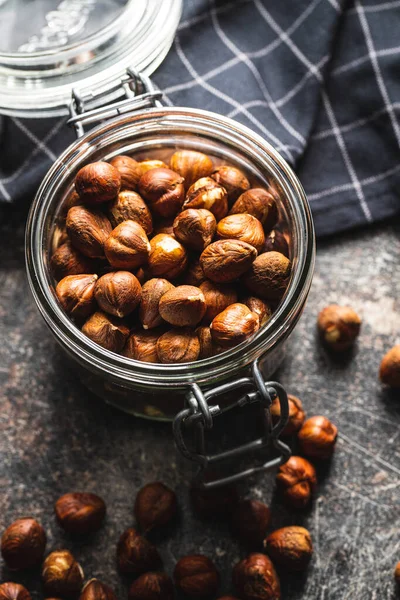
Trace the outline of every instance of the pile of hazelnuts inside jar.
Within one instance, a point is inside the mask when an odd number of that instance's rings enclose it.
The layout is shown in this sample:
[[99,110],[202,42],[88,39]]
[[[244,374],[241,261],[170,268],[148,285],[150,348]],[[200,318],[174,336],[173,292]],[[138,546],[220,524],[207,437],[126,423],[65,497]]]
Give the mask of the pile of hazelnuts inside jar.
[[269,319],[285,293],[291,274],[288,239],[279,228],[279,196],[273,188],[251,187],[250,180],[242,170],[232,165],[215,163],[207,154],[192,150],[184,149],[173,152],[168,165],[157,159],[138,161],[129,156],[115,156],[110,162],[100,161],[85,165],[76,175],[75,190],[67,200],[64,212],[58,221],[51,259],[52,272],[57,282],[56,294],[64,310],[90,339],[106,349],[140,361],[168,364],[190,362],[210,357],[242,343],[258,331]]

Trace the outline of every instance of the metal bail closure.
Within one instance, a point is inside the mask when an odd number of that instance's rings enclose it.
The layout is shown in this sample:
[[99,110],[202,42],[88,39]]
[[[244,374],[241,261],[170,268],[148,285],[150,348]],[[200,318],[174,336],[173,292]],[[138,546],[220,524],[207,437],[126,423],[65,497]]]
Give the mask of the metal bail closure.
[[[279,436],[287,422],[289,414],[288,398],[284,388],[277,382],[265,382],[259,367],[259,358],[252,364],[252,373],[250,377],[244,377],[203,392],[197,384],[190,384],[190,391],[186,399],[186,407],[174,418],[173,431],[176,444],[179,450],[184,457],[199,464],[199,469],[195,478],[195,484],[204,489],[210,489],[238,481],[252,475],[270,470],[287,461],[291,454],[290,448],[280,440]],[[215,397],[238,390],[246,392],[228,409],[241,408],[258,402],[263,430],[261,437],[250,442],[210,456],[206,451],[206,430],[212,429],[214,418],[222,414],[221,408],[212,402]],[[227,475],[210,480],[210,474],[218,463],[230,463],[247,457],[257,457],[262,463],[240,470],[235,469]],[[280,404],[280,420],[273,426],[271,421],[270,408],[272,401],[277,397]],[[194,444],[190,449],[185,440],[185,433],[189,429],[194,435]]]

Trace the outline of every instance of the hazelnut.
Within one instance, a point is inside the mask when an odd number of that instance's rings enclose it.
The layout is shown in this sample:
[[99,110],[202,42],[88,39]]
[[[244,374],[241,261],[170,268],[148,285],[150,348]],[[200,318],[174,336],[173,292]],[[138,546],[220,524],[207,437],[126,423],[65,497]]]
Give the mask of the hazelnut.
[[151,234],[153,230],[152,216],[147,206],[139,194],[133,191],[122,191],[112,203],[109,207],[108,212],[111,223],[115,227],[121,223],[128,220],[134,221],[140,224],[147,235]]
[[185,179],[185,188],[187,189],[194,183],[201,178],[209,176],[213,169],[213,161],[205,154],[197,151],[189,150],[182,150],[174,153],[170,160],[170,166],[172,170],[180,174]]
[[158,216],[166,218],[176,215],[181,208],[184,200],[185,192],[183,182],[183,177],[168,168],[156,168],[148,171],[142,176],[139,182],[139,191],[143,198],[148,202],[153,213]]
[[118,569],[122,574],[131,575],[137,577],[149,571],[157,570],[161,567],[162,563],[160,556],[155,546],[138,533],[135,529],[129,528],[120,537],[117,547],[117,561]]
[[183,285],[172,289],[164,294],[161,298],[159,304],[159,308],[160,316],[167,322],[176,326],[195,326],[201,321],[204,316],[206,309],[205,297],[200,288],[192,286]]
[[0,600],[32,600],[30,594],[26,588],[18,583],[7,582],[0,584]]
[[303,571],[307,567],[312,555],[313,550],[311,537],[307,529],[297,526],[288,526],[277,530],[270,534],[265,541],[265,547],[268,554],[274,562],[283,568],[298,571]]
[[121,185],[121,176],[119,171],[113,166],[106,162],[101,161],[89,164],[79,170],[76,176],[75,185],[76,191],[83,202],[93,205],[111,201],[118,195]]
[[259,220],[267,231],[274,227],[278,219],[278,209],[273,195],[267,191],[261,188],[252,188],[241,195],[233,205],[229,213],[231,215],[241,213],[247,213],[253,216]]
[[50,266],[55,279],[58,281],[67,276],[74,275],[93,273],[97,270],[94,261],[86,257],[73,247],[69,240],[68,240],[57,248],[51,257]]
[[225,189],[209,177],[203,177],[195,182],[188,190],[183,207],[185,209],[193,208],[194,209],[206,209],[213,213],[217,221],[218,221],[227,215],[228,211],[227,193]]
[[256,332],[259,328],[259,320],[258,315],[252,313],[248,307],[240,303],[236,303],[231,305],[214,318],[210,326],[213,341],[224,348],[230,348],[240,344]]
[[276,229],[272,229],[266,237],[263,252],[268,252],[272,251],[279,252],[285,256],[289,258],[289,248],[288,243],[283,233]]
[[383,358],[380,367],[379,376],[382,383],[394,388],[400,387],[400,345],[396,345],[387,352]]
[[36,565],[42,561],[44,555],[46,544],[46,535],[43,528],[37,521],[32,518],[21,518],[13,522],[4,532],[1,539],[1,554],[7,566],[11,569],[25,569]]
[[333,454],[337,438],[338,431],[336,426],[323,416],[315,416],[306,420],[299,432],[298,437],[300,448],[305,455],[312,458],[321,459],[327,459]]
[[67,533],[80,535],[92,533],[98,530],[102,524],[106,513],[106,506],[103,500],[97,495],[90,493],[82,493],[77,492],[65,494],[58,499],[55,504],[55,512],[58,523]]
[[332,350],[339,351],[345,350],[352,346],[359,334],[361,325],[361,320],[359,316],[351,307],[335,305],[330,305],[323,309],[318,316],[318,327],[321,338]]
[[82,328],[82,332],[94,342],[106,349],[117,353],[121,352],[129,335],[129,328],[120,320],[112,316],[99,311],[96,311],[86,322]]
[[131,157],[124,155],[120,155],[113,158],[110,163],[113,167],[119,171],[121,179],[121,190],[137,190],[137,185],[142,173],[139,163]]
[[70,208],[74,206],[82,205],[83,203],[82,199],[81,199],[78,194],[74,189],[69,195],[64,203],[62,208],[63,212],[67,213]]
[[[288,422],[282,431],[280,435],[287,436],[295,434],[301,429],[305,419],[305,414],[301,400],[294,395],[288,394],[289,414]],[[270,410],[273,423],[276,424],[279,420],[281,415],[279,398],[276,398],[272,403]]]
[[141,266],[136,272],[136,274],[135,275],[141,285],[143,285],[146,281],[148,276],[144,269]]
[[226,485],[221,487],[213,489],[203,489],[193,486],[190,490],[190,498],[193,509],[199,516],[207,518],[219,518],[228,516],[238,501],[238,493],[236,487],[232,485]]
[[203,252],[200,257],[200,263],[207,278],[218,283],[225,283],[233,281],[248,271],[257,255],[256,249],[248,243],[238,240],[232,240],[219,240],[209,245]]
[[132,333],[126,343],[123,353],[125,357],[145,362],[154,363],[158,363],[157,347],[157,343],[160,333],[153,330],[149,331],[140,331]]
[[241,214],[236,214],[228,216],[219,221],[217,228],[217,235],[219,239],[237,239],[252,245],[258,252],[262,251],[264,245],[265,239],[264,231],[260,221],[251,215],[245,213]]
[[68,550],[57,550],[48,555],[43,564],[42,571],[42,577],[45,593],[50,596],[69,597],[73,597],[80,593],[83,585],[84,575],[80,565]]
[[126,316],[132,312],[138,305],[141,299],[141,286],[137,278],[133,274],[128,271],[115,271],[103,275],[97,282],[95,288],[95,297],[100,309],[105,312],[121,318]]
[[252,553],[234,567],[233,574],[233,582],[242,600],[280,600],[280,585],[278,577],[271,561],[266,555],[257,553]]
[[273,312],[271,308],[265,301],[260,299],[255,296],[246,296],[242,301],[252,312],[256,313],[259,317],[260,322],[260,326],[264,325],[271,317]]
[[239,196],[250,188],[250,182],[241,170],[235,167],[227,165],[224,165],[217,168],[211,175],[212,178],[227,191],[229,205],[231,205],[236,201]]
[[129,600],[174,600],[174,587],[171,578],[164,573],[149,572],[141,576],[135,581],[131,585],[128,596]]
[[61,226],[56,224],[54,228],[51,240],[51,253],[54,254],[58,248],[69,240],[65,225],[61,225]]
[[241,541],[248,545],[260,546],[265,538],[266,532],[270,522],[271,514],[269,507],[265,504],[257,500],[246,499],[239,502],[234,509],[232,516],[232,526],[235,533]]
[[219,575],[212,561],[208,558],[202,555],[190,555],[180,559],[176,565],[174,572],[174,579],[176,587],[184,593],[191,597],[198,598],[212,596],[215,594],[219,585]]
[[154,235],[160,234],[162,233],[167,234],[175,238],[174,233],[173,225],[175,218],[169,219],[165,219],[158,221],[154,228]]
[[98,210],[86,208],[82,206],[76,206],[71,208],[68,212],[66,220],[66,226],[69,237],[72,244],[76,249],[89,258],[104,258],[104,245],[112,230],[111,224],[105,215]]
[[216,220],[213,214],[209,211],[205,209],[187,209],[180,213],[176,218],[173,225],[174,236],[183,244],[190,249],[201,251],[212,242],[217,226]]
[[95,309],[94,295],[96,282],[99,277],[95,274],[88,275],[83,274],[81,275],[71,275],[63,278],[58,284],[56,288],[56,294],[65,312],[74,318],[88,317]]
[[199,287],[201,283],[203,283],[206,279],[206,277],[203,270],[199,260],[197,260],[191,263],[185,275],[184,284],[191,285]]
[[308,505],[315,491],[317,483],[316,471],[313,465],[307,460],[298,456],[291,456],[286,463],[280,466],[277,476],[277,483],[283,495],[283,497],[287,503],[297,509],[302,509]]
[[140,162],[139,161],[140,176],[144,175],[146,173],[150,170],[161,168],[168,169],[168,165],[163,162],[163,161],[155,159],[147,159]]
[[191,362],[198,359],[200,352],[200,344],[197,336],[195,332],[188,328],[177,328],[171,330],[160,336],[157,342],[157,352],[160,363],[167,364]]
[[395,580],[397,585],[400,586],[400,560],[396,565],[394,573]]
[[175,515],[177,510],[177,502],[175,493],[161,482],[154,482],[146,485],[137,493],[134,509],[135,518],[142,529],[146,532],[158,527],[168,524]]
[[127,269],[134,269],[142,265],[147,262],[150,251],[150,245],[145,231],[139,223],[129,220],[121,223],[111,232],[105,243],[104,248],[107,260],[114,268]]
[[148,261],[149,270],[154,277],[164,277],[170,279],[174,279],[184,272],[188,261],[186,250],[182,244],[172,236],[165,234],[157,234],[150,242],[150,253]]
[[206,326],[201,326],[196,329],[196,333],[200,344],[200,348],[199,359],[203,359],[208,358],[214,354],[214,351],[212,338],[210,328]]
[[217,284],[209,281],[205,281],[200,285],[200,289],[205,296],[206,310],[203,321],[209,323],[219,314],[230,305],[237,302],[237,292],[233,286]]
[[85,585],[80,596],[79,600],[117,600],[117,596],[109,586],[101,582],[96,579],[92,579],[85,584]]
[[291,269],[291,263],[288,258],[277,252],[268,252],[260,255],[255,259],[250,268],[243,278],[245,284],[251,292],[266,300],[279,300],[286,290],[289,280]]
[[166,279],[158,278],[154,278],[145,282],[142,289],[142,298],[139,310],[139,318],[144,329],[152,329],[163,324],[163,320],[159,311],[159,303],[162,296],[175,287]]

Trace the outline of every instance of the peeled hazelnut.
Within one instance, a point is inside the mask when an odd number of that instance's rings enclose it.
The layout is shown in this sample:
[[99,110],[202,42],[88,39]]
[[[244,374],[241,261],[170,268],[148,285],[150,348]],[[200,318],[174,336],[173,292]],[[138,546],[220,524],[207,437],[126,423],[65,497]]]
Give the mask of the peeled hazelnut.
[[93,205],[111,201],[118,195],[121,185],[121,176],[119,171],[109,163],[101,161],[89,164],[79,170],[75,180],[75,187],[79,196],[85,203]]
[[264,301],[254,296],[246,296],[242,301],[250,310],[258,315],[260,320],[260,327],[266,323],[271,317],[273,312],[270,306]]
[[137,185],[142,173],[138,162],[132,158],[128,156],[124,155],[120,155],[113,158],[110,163],[113,167],[119,171],[121,178],[121,190],[137,190]]
[[104,248],[105,254],[108,261],[114,268],[125,269],[134,269],[142,265],[147,262],[150,251],[150,245],[145,231],[139,223],[129,220],[121,223],[111,232],[105,243]]
[[137,278],[133,274],[128,271],[116,271],[105,274],[97,281],[95,289],[95,297],[100,309],[105,312],[121,318],[126,316],[132,312],[138,305],[141,299],[141,286]]
[[323,309],[318,316],[318,327],[321,338],[330,348],[336,351],[342,351],[347,349],[353,345],[360,332],[361,320],[359,316],[352,308],[348,306],[330,305]]
[[217,284],[209,281],[205,281],[200,285],[200,289],[205,296],[206,310],[203,320],[205,323],[209,323],[219,314],[230,305],[237,302],[237,293],[234,287],[232,286],[221,284]]
[[128,528],[121,536],[117,548],[117,561],[118,569],[122,574],[131,575],[137,577],[149,571],[156,571],[161,567],[162,563],[160,556],[155,546],[143,537],[133,528]]
[[219,221],[217,228],[217,235],[219,239],[237,239],[246,242],[256,248],[258,252],[262,251],[264,245],[265,239],[264,231],[260,221],[251,215],[244,213],[242,214],[238,214],[230,215]]
[[206,154],[191,150],[182,150],[174,153],[170,160],[170,166],[172,170],[180,174],[185,179],[185,188],[187,189],[194,183],[201,178],[209,176],[213,169],[213,162]]
[[148,266],[152,275],[156,277],[164,277],[172,280],[182,274],[188,263],[187,252],[180,242],[170,235],[164,234],[157,234],[150,242],[150,253],[148,261]]
[[231,512],[234,508],[238,500],[238,493],[236,487],[232,485],[226,485],[213,489],[203,489],[192,486],[190,490],[190,500],[195,513],[204,518],[221,518],[229,516]]
[[274,562],[284,568],[296,571],[301,571],[305,570],[312,556],[313,550],[311,537],[307,529],[297,526],[288,526],[275,531],[268,536],[265,541],[265,547],[268,554]]
[[305,455],[312,458],[321,459],[325,459],[330,458],[334,451],[338,432],[337,427],[324,416],[315,416],[306,420],[299,432],[298,437],[300,448]]
[[256,249],[248,243],[238,240],[232,240],[219,240],[209,245],[203,252],[200,257],[200,263],[207,278],[218,283],[225,283],[233,281],[248,271],[257,255]]
[[231,205],[236,201],[239,196],[250,188],[250,184],[247,178],[242,171],[235,167],[227,165],[224,165],[217,168],[211,175],[212,178],[227,191],[229,205]]
[[202,283],[207,279],[202,268],[199,259],[191,263],[185,275],[184,282],[185,284],[199,287],[201,283]]
[[241,195],[232,207],[229,214],[247,213],[253,216],[259,220],[267,231],[274,227],[278,219],[278,212],[275,200],[272,194],[261,188],[252,188]]
[[68,550],[58,550],[49,554],[43,564],[42,573],[42,577],[45,593],[49,595],[62,598],[75,596],[79,594],[83,585],[84,575],[80,565]]
[[394,573],[395,580],[397,585],[400,586],[400,560],[396,565]]
[[111,224],[107,218],[101,211],[93,209],[89,209],[82,206],[76,206],[71,208],[68,212],[66,220],[66,227],[72,245],[83,254],[90,258],[104,258],[104,245],[112,230]]
[[153,227],[152,217],[149,209],[141,197],[135,191],[123,191],[118,194],[117,198],[113,201],[109,207],[108,212],[111,222],[114,227],[123,222],[129,220],[139,223],[144,229],[146,234],[149,235],[152,233]]
[[243,280],[248,289],[255,294],[266,300],[277,300],[281,298],[287,287],[289,280],[291,269],[291,263],[288,258],[277,252],[268,252],[259,255],[254,261],[248,271],[244,276]]
[[216,592],[219,585],[219,575],[212,561],[208,558],[202,555],[190,555],[180,559],[176,565],[174,572],[174,579],[176,587],[184,593],[191,597],[198,598],[213,596]]
[[117,600],[117,596],[109,586],[101,582],[96,579],[92,579],[86,583],[78,600]]
[[112,316],[99,311],[91,315],[82,328],[82,332],[93,341],[106,349],[117,353],[121,352],[129,335],[129,328],[120,320]]
[[[305,414],[301,400],[294,395],[288,394],[289,414],[288,422],[280,434],[286,436],[292,435],[300,430],[305,420]],[[270,410],[273,423],[275,424],[279,421],[281,413],[279,400],[277,397],[272,403]]]
[[166,279],[158,278],[154,278],[145,282],[142,289],[142,298],[139,311],[139,318],[144,329],[152,329],[163,324],[163,320],[159,311],[159,303],[162,296],[175,287]]
[[268,252],[272,251],[279,252],[285,256],[289,258],[289,248],[288,243],[283,233],[276,229],[273,229],[266,237],[263,252]]
[[278,577],[271,561],[266,555],[257,553],[252,553],[234,567],[233,574],[233,582],[242,600],[280,600],[280,585]]
[[184,285],[172,289],[164,294],[161,298],[159,304],[159,308],[160,316],[167,322],[176,326],[195,326],[201,321],[205,313],[206,309],[205,297],[200,288]]
[[200,344],[200,348],[199,359],[203,359],[208,358],[214,354],[214,351],[212,338],[210,328],[206,326],[201,326],[196,329],[196,333]]
[[97,270],[94,261],[86,257],[73,247],[69,240],[68,240],[57,248],[51,258],[50,264],[52,272],[56,280],[58,281],[67,276],[74,275],[93,273]]
[[164,573],[150,572],[141,576],[133,582],[129,590],[128,596],[129,600],[174,600],[174,587],[172,581],[169,576]]
[[209,177],[203,177],[195,182],[188,190],[183,207],[185,209],[193,208],[194,209],[206,209],[213,213],[217,221],[223,218],[228,212],[227,194],[225,189]]
[[195,332],[188,328],[177,328],[171,330],[160,336],[157,342],[157,352],[160,363],[167,364],[191,362],[198,359],[200,351],[200,345],[199,340]]
[[394,388],[400,387],[400,345],[396,345],[387,352],[383,358],[380,367],[379,376],[382,383]]
[[301,509],[309,505],[311,499],[315,491],[317,483],[316,471],[313,465],[307,460],[298,456],[291,456],[286,463],[280,466],[277,476],[277,484],[281,491],[286,502],[295,508]]
[[0,600],[32,600],[30,594],[27,589],[18,583],[7,582],[0,585]]
[[101,497],[91,493],[82,493],[76,492],[65,494],[59,498],[55,504],[55,512],[58,523],[63,529],[69,533],[77,535],[83,535],[95,532],[99,529],[103,522],[106,512],[106,506]]
[[158,216],[167,218],[176,215],[182,206],[185,192],[183,182],[183,177],[171,170],[166,168],[156,168],[146,172],[141,178],[139,182],[139,191],[142,197],[148,202],[153,213]]
[[139,331],[131,334],[126,343],[123,353],[125,357],[144,362],[154,363],[158,363],[157,347],[157,343],[160,333],[153,330],[149,331]]
[[205,209],[187,209],[176,216],[173,226],[174,235],[182,244],[191,249],[201,251],[212,242],[217,226],[216,220],[213,214],[209,211]]
[[163,161],[155,159],[146,159],[146,160],[139,162],[139,164],[140,172],[141,176],[148,172],[150,170],[161,168],[163,168],[168,169],[168,165],[163,162]]
[[1,554],[7,566],[11,569],[26,569],[34,566],[41,562],[44,555],[46,544],[46,535],[44,530],[40,524],[33,518],[21,518],[13,522],[4,532],[1,539]]
[[177,508],[177,502],[175,493],[161,482],[154,482],[146,485],[137,493],[134,509],[135,517],[141,528],[146,532],[158,527],[164,526],[170,522],[176,514]]
[[224,348],[230,348],[239,344],[255,333],[259,328],[259,320],[258,315],[252,313],[248,307],[240,303],[236,303],[231,305],[214,318],[210,326],[213,341]]
[[59,282],[56,288],[56,294],[65,312],[74,318],[88,317],[95,309],[94,295],[96,282],[98,278],[96,274],[89,275],[83,274],[81,275],[71,275],[64,278]]
[[271,518],[271,513],[269,507],[265,504],[257,500],[241,500],[236,506],[232,515],[232,528],[241,541],[250,546],[260,546],[264,540]]

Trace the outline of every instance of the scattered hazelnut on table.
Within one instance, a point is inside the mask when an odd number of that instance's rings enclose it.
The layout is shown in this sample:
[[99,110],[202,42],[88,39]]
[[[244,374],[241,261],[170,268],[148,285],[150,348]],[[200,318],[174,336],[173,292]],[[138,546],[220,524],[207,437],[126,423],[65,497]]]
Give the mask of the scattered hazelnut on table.
[[232,282],[248,271],[257,256],[257,252],[255,248],[249,244],[239,240],[228,239],[215,241],[205,248],[200,257],[200,264],[207,278],[217,283],[227,283]]
[[137,493],[134,509],[135,517],[141,529],[147,532],[155,528],[167,525],[174,517],[177,511],[177,502],[175,493],[161,482],[154,482],[146,485]]
[[272,229],[275,225],[278,219],[278,211],[275,199],[271,193],[261,188],[253,188],[241,194],[230,210],[229,214],[231,215],[241,213],[246,213],[251,215],[258,219],[262,224],[266,231]]
[[159,304],[161,297],[169,291],[174,289],[174,285],[167,280],[162,278],[154,278],[144,282],[142,289],[142,296],[139,311],[139,318],[142,325],[145,330],[158,327],[164,323],[164,321],[159,312]]
[[76,206],[69,209],[66,219],[66,226],[68,235],[73,246],[84,255],[90,258],[104,258],[104,245],[112,230],[111,224],[107,217],[99,210],[95,209],[90,209],[83,206]]
[[233,511],[232,516],[232,526],[233,530],[240,540],[247,545],[254,546],[260,546],[265,538],[266,532],[270,522],[271,516],[271,512],[268,506],[262,502],[257,500],[247,499],[238,502]]
[[83,202],[90,205],[96,205],[113,200],[119,193],[121,185],[121,175],[117,168],[106,162],[98,161],[87,165],[80,169],[76,176],[75,183],[76,191]]
[[101,526],[104,520],[106,513],[106,506],[102,498],[95,494],[76,492],[65,494],[58,499],[55,504],[55,512],[58,523],[68,533],[80,535],[92,533],[98,530]]
[[311,559],[313,551],[312,543],[310,534],[307,529],[297,526],[287,526],[275,531],[268,536],[265,541],[265,548],[268,554],[274,562],[281,567],[296,571],[301,571],[305,569]]
[[241,302],[246,305],[252,312],[258,314],[260,322],[260,326],[264,325],[268,321],[272,315],[272,310],[270,306],[263,300],[254,296],[246,296]]
[[280,466],[276,477],[278,486],[286,502],[291,506],[297,509],[301,509],[309,505],[316,488],[317,482],[316,472],[314,466],[307,460],[301,457],[292,455],[287,462]]
[[243,304],[236,303],[231,305],[215,317],[210,326],[211,334],[214,342],[224,348],[230,348],[239,344],[255,333],[259,328],[259,318],[256,313],[252,313],[248,307]]
[[148,260],[148,265],[150,272],[153,277],[160,277],[170,279],[174,279],[183,273],[187,266],[188,262],[187,252],[183,245],[171,235],[165,234],[158,234],[150,240],[150,252]]
[[274,251],[279,252],[285,256],[289,258],[289,246],[284,234],[277,229],[274,229],[266,236],[263,252],[267,252]]
[[8,526],[4,532],[1,539],[1,554],[7,566],[11,569],[25,569],[30,568],[38,564],[42,561],[44,555],[46,544],[46,535],[44,529],[35,519],[26,517],[18,519]]
[[219,284],[209,281],[205,281],[199,286],[205,298],[206,310],[203,320],[204,323],[209,323],[220,313],[231,305],[237,303],[238,294],[234,286],[225,284]]
[[232,485],[226,485],[213,489],[204,489],[194,486],[190,487],[190,499],[193,510],[198,515],[205,518],[218,518],[230,516],[231,513],[238,501],[238,493],[236,487]]
[[111,222],[114,228],[119,224],[125,221],[130,220],[137,222],[141,225],[147,235],[151,234],[153,230],[153,222],[151,212],[139,194],[133,191],[121,191],[109,207],[108,214]]
[[107,585],[103,583],[96,579],[90,579],[85,585],[78,600],[117,600],[117,597],[113,590]]
[[214,170],[211,177],[227,191],[229,205],[231,205],[236,201],[239,196],[250,188],[250,182],[241,170],[235,167],[227,165],[223,165]]
[[147,201],[154,215],[166,218],[175,216],[181,208],[185,197],[185,191],[183,183],[183,177],[168,168],[156,168],[146,172],[141,178],[138,185],[140,195]]
[[249,269],[245,274],[243,278],[243,282],[251,292],[265,300],[279,300],[283,295],[288,285],[291,269],[291,263],[289,259],[279,252],[266,252],[258,256],[251,265]]
[[174,579],[176,587],[189,597],[196,598],[202,598],[212,596],[216,593],[219,585],[219,575],[212,561],[204,555],[191,555],[183,557],[179,560],[175,567],[174,574]]
[[237,239],[247,243],[256,248],[257,252],[262,252],[265,241],[265,236],[263,227],[260,221],[253,216],[245,213],[241,213],[237,214],[229,215],[228,216],[220,220],[217,226],[217,235],[218,239]]
[[160,572],[150,572],[142,575],[131,584],[128,595],[129,600],[174,600],[174,587],[171,579],[167,574]]
[[199,179],[209,176],[213,169],[213,163],[210,157],[203,153],[192,150],[182,150],[174,153],[170,160],[170,168],[181,175],[185,181],[185,188],[187,189]]
[[217,228],[217,223],[214,215],[209,210],[203,209],[193,209],[189,208],[178,214],[174,221],[173,226],[174,236],[183,244],[188,248],[202,252],[212,241]]
[[390,349],[385,355],[382,359],[379,372],[379,376],[382,383],[389,386],[389,387],[396,388],[400,387],[400,344]]
[[82,327],[82,332],[93,341],[104,348],[113,352],[121,352],[130,333],[129,329],[121,320],[100,311],[97,311],[91,315]]
[[188,327],[184,328],[174,328],[160,336],[157,342],[157,352],[160,363],[167,364],[191,362],[198,359],[200,352],[200,343],[195,331]]
[[23,586],[17,583],[9,582],[4,583],[0,584],[0,600],[31,600],[31,596],[27,589]]
[[110,163],[113,167],[119,171],[121,179],[121,190],[137,190],[137,185],[142,173],[139,163],[131,157],[124,155],[118,155],[111,160]]
[[323,342],[333,350],[338,351],[342,351],[351,347],[354,343],[359,334],[361,325],[361,320],[358,314],[349,306],[342,306],[333,304],[328,306],[321,311],[318,316],[318,329]]
[[156,571],[161,567],[162,563],[161,558],[155,546],[142,536],[133,528],[129,528],[120,537],[117,547],[117,564],[119,572],[126,575],[130,575],[137,577],[149,571]]
[[280,583],[274,567],[271,561],[266,555],[258,553],[252,553],[234,567],[233,574],[233,582],[242,600],[280,600]]
[[191,185],[187,192],[186,198],[183,205],[183,209],[206,209],[211,212],[212,212],[216,219],[218,221],[227,215],[228,211],[228,207],[227,194],[226,190],[210,177],[201,178]]
[[87,274],[96,273],[96,267],[95,261],[85,256],[75,249],[69,240],[58,247],[53,254],[50,261],[50,266],[55,279],[58,281],[67,276],[74,275]]
[[206,310],[206,304],[204,295],[200,288],[192,286],[183,285],[174,288],[166,292],[161,298],[159,302],[159,312],[162,319],[172,325],[179,326],[189,326],[194,327],[201,321],[205,314]]
[[[305,420],[305,414],[301,400],[292,394],[288,394],[289,415],[288,422],[280,434],[284,436],[289,436],[298,432],[301,428]],[[279,398],[275,398],[272,403],[270,409],[272,420],[274,424],[278,423],[281,415]]]
[[84,318],[92,314],[95,309],[95,288],[98,277],[96,274],[69,275],[63,278],[56,286],[56,293],[62,307],[67,314],[74,318]]
[[107,259],[112,267],[119,269],[135,269],[141,266],[147,262],[150,251],[150,244],[145,231],[141,225],[133,220],[122,222],[111,232],[104,245],[104,251]]
[[305,421],[298,434],[298,439],[301,450],[307,457],[318,459],[327,459],[331,457],[334,451],[338,433],[337,427],[329,420],[323,416],[314,416]]
[[94,295],[100,309],[107,313],[121,318],[126,316],[132,312],[138,305],[141,299],[141,286],[137,278],[130,271],[115,271],[106,274],[99,278],[96,284]]
[[65,598],[73,597],[79,594],[83,585],[84,575],[80,565],[68,550],[57,550],[48,555],[43,564],[42,571],[42,577],[45,593],[50,596]]
[[139,330],[140,331],[134,331],[127,340],[123,353],[125,357],[144,362],[153,363],[159,363],[157,352],[157,342],[161,334],[158,330],[148,330],[143,331]]

